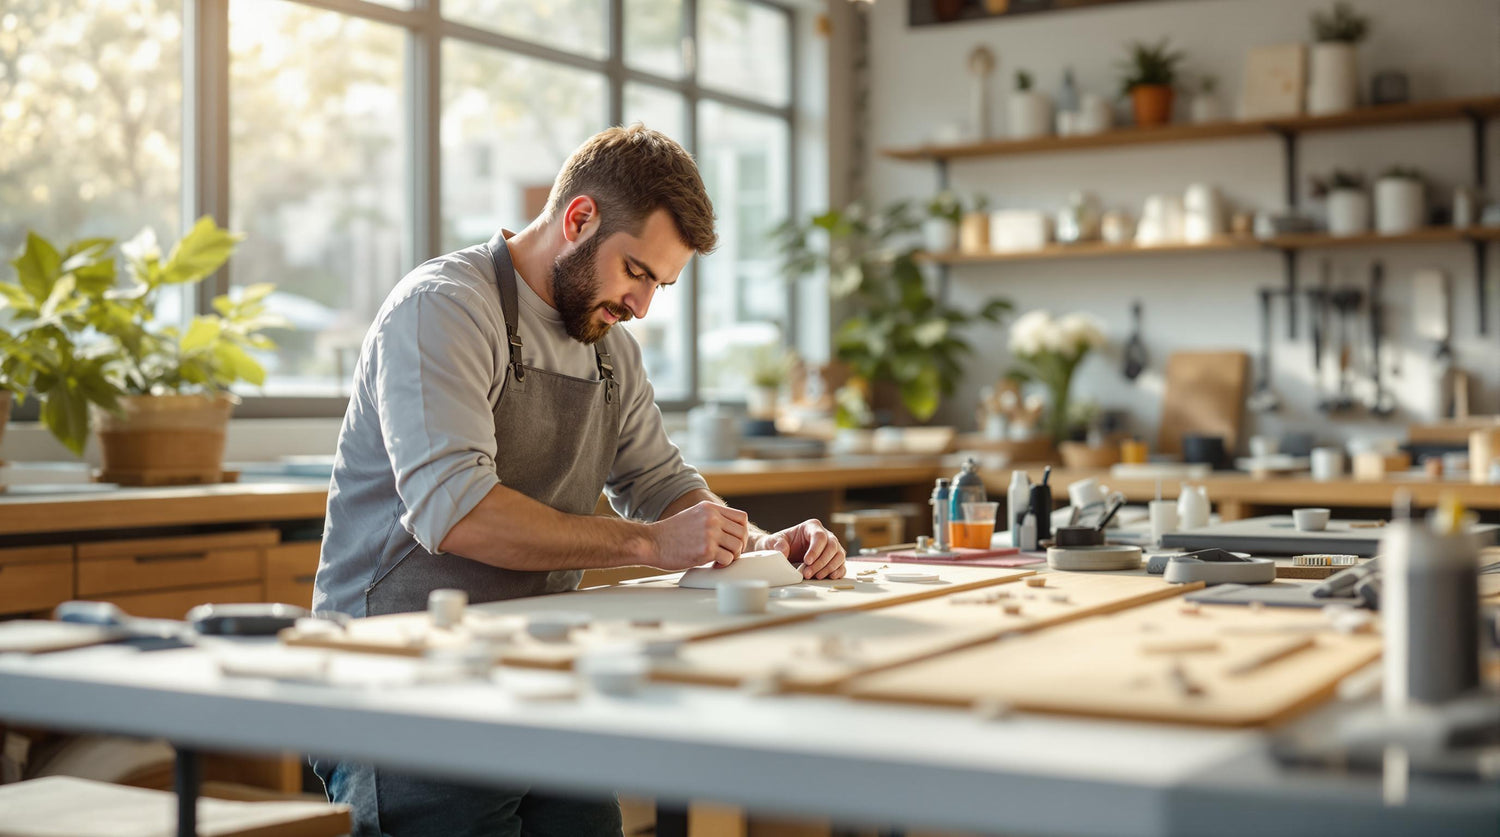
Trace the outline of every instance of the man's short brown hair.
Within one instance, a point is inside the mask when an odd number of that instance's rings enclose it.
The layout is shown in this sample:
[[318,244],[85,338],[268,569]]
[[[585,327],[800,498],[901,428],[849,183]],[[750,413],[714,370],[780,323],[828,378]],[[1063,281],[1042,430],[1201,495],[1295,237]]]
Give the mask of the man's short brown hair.
[[581,194],[593,198],[600,210],[602,236],[623,230],[637,235],[648,217],[659,208],[668,211],[684,244],[701,254],[708,254],[717,246],[713,208],[693,158],[674,140],[637,122],[629,127],[612,127],[593,136],[571,154],[555,180],[544,214],[549,220]]

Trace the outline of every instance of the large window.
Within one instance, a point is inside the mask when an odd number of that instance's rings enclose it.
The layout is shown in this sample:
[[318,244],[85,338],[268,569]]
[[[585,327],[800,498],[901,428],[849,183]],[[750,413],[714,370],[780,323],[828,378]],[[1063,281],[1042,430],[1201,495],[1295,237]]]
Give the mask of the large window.
[[648,318],[627,324],[640,343],[660,401],[675,406],[706,398],[734,398],[745,389],[747,346],[791,341],[789,297],[768,244],[768,230],[789,215],[794,188],[793,13],[770,0],[220,0],[7,0],[0,15],[0,245],[13,252],[29,227],[55,238],[131,235],[145,225],[172,239],[192,217],[209,213],[248,236],[211,292],[230,292],[258,281],[278,284],[269,304],[296,327],[274,335],[279,348],[262,356],[270,372],[265,389],[245,389],[241,415],[341,414],[361,341],[381,303],[401,276],[425,259],[487,240],[500,226],[518,230],[536,216],[564,159],[580,142],[608,125],[640,121],[681,141],[697,158],[718,215],[719,250],[690,264],[678,286],[657,294]]

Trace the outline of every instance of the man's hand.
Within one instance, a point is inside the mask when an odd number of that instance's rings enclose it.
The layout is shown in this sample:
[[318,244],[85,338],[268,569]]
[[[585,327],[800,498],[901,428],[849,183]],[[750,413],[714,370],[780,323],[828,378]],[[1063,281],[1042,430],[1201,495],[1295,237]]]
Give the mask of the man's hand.
[[745,547],[748,530],[748,518],[745,512],[709,501],[704,501],[648,526],[655,546],[655,559],[650,565],[669,571],[683,570],[710,562],[726,565],[736,560]]
[[822,578],[837,579],[845,576],[845,548],[834,535],[817,520],[808,520],[793,527],[764,535],[749,549],[775,549],[788,556],[789,560],[802,563],[803,578]]

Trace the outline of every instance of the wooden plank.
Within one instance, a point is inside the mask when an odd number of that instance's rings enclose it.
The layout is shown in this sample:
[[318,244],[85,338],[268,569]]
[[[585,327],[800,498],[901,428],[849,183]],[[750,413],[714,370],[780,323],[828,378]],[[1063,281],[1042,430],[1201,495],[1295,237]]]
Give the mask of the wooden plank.
[[1029,261],[1042,261],[1112,257],[1175,255],[1265,250],[1267,243],[1251,238],[1225,238],[1195,245],[1187,243],[1154,245],[1112,244],[1101,242],[1082,242],[1074,244],[1051,244],[1038,249],[1030,250],[967,253],[947,252],[918,254],[919,260],[939,264],[955,265]]
[[[933,705],[964,706],[993,701],[1019,710],[1222,726],[1248,726],[1278,722],[1318,704],[1333,694],[1340,679],[1379,657],[1381,644],[1378,634],[1338,634],[1320,612],[1301,609],[1224,606],[1189,607],[1178,601],[1165,601],[1012,639],[1001,640],[852,681],[841,691],[865,699]],[[1164,642],[1211,640],[1212,651],[1161,653]],[[1313,639],[1307,647],[1293,650],[1288,644],[1297,639]]]
[[[875,608],[1000,584],[1032,571],[946,566],[934,569],[941,579],[936,583],[853,582],[853,589],[841,589],[847,582],[805,581],[800,586],[817,592],[812,598],[773,598],[764,614],[728,615],[718,613],[715,591],[680,588],[673,577],[553,595],[510,600],[470,606],[460,630],[433,629],[424,613],[398,614],[355,620],[343,634],[306,634],[290,629],[281,634],[286,644],[416,656],[431,648],[460,645],[470,641],[476,632],[487,635],[508,634],[512,638],[501,647],[501,660],[510,665],[567,669],[579,655],[592,648],[625,642],[659,640],[694,641],[818,617],[828,613]],[[557,611],[587,615],[589,627],[577,630],[566,641],[548,642],[532,639],[524,630],[529,617]],[[880,563],[849,562],[851,579],[861,570],[880,567]],[[909,570],[914,566],[903,564],[898,569]]]
[[11,615],[47,611],[59,604],[73,598],[74,580],[74,567],[71,562],[37,561],[38,562],[0,564],[0,614]]
[[1158,443],[1161,453],[1180,454],[1182,436],[1190,434],[1216,435],[1223,438],[1226,455],[1233,456],[1237,449],[1245,403],[1249,365],[1248,355],[1242,351],[1179,351],[1168,355],[1165,372],[1166,384]]
[[153,538],[136,538],[78,544],[77,551],[79,560],[85,560],[162,555],[202,554],[214,550],[270,546],[279,543],[279,533],[273,529],[252,530],[206,535],[177,536]]
[[105,494],[28,496],[14,493],[0,499],[0,534],[7,535],[225,523],[320,519],[324,516],[327,499],[327,486],[280,484],[225,485],[151,489],[122,489]]
[[652,675],[656,680],[719,686],[739,686],[751,681],[774,678],[779,686],[794,691],[829,692],[856,676],[909,663],[993,639],[1004,634],[1022,633],[1177,595],[1203,585],[1172,585],[1151,577],[1056,572],[1046,574],[1044,588],[1011,583],[871,610],[837,615],[688,644],[681,648],[675,659],[655,662]]

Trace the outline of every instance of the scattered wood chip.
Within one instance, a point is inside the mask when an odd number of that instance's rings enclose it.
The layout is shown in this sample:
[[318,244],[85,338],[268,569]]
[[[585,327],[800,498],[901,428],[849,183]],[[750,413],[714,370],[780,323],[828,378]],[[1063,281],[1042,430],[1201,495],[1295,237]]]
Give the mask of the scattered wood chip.
[[1047,580],[1045,576],[1032,576],[1024,579],[1025,586],[1038,588],[1046,586]]

